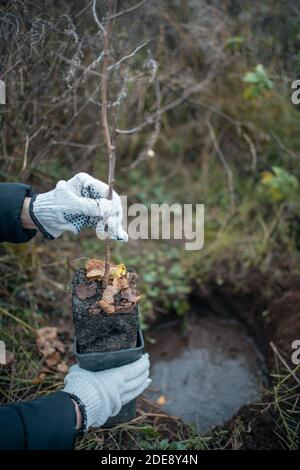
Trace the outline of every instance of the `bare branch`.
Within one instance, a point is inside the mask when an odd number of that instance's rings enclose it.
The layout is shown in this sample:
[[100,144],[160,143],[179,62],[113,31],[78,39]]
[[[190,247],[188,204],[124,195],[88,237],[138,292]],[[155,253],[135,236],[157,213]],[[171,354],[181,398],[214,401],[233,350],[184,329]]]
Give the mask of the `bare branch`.
[[218,155],[220,159],[224,169],[227,175],[228,181],[228,185],[230,196],[230,207],[232,214],[235,210],[235,199],[234,192],[233,175],[231,170],[222,152],[218,142],[213,128],[209,120],[205,119],[206,124],[209,130],[210,135],[216,152]]
[[122,10],[122,11],[108,17],[108,19],[114,19],[124,15],[133,11],[137,9],[147,2],[149,0],[142,0],[142,1],[135,5],[126,9]]
[[[113,140],[111,137],[108,122],[108,76],[110,44],[110,40],[113,20],[109,19],[105,30],[103,27],[103,39],[104,43],[102,69],[101,90],[101,113],[102,129],[105,142],[107,148],[109,167],[108,186],[109,186],[107,199],[112,199],[114,179],[115,162],[116,158],[115,151],[115,146],[116,132],[113,133]],[[109,237],[107,237],[105,243],[105,271],[102,286],[106,288],[109,280],[110,266],[110,244]],[[109,0],[109,15],[113,14],[114,0]]]
[[[128,169],[132,169],[136,167],[139,163],[145,160],[150,157],[150,158],[154,156],[154,147],[158,139],[160,133],[161,127],[161,116],[162,115],[158,114],[155,119],[154,132],[150,136],[147,141],[144,149],[140,152],[138,156],[128,167]],[[160,83],[157,77],[157,71],[158,67],[156,62],[152,58],[151,63],[153,68],[152,73],[152,80],[154,83],[154,89],[156,97],[156,103],[157,109],[161,109],[161,96]]]
[[103,25],[99,19],[96,8],[97,0],[93,0],[93,13],[94,19],[99,29],[103,34],[104,36],[105,34],[105,29]]
[[27,166],[28,154],[29,143],[30,141],[29,136],[30,135],[26,134],[25,147],[24,155],[23,164],[20,174],[22,174],[25,170]]
[[243,131],[242,136],[249,146],[252,158],[252,170],[255,171],[256,171],[257,163],[257,152],[254,143],[250,137],[245,131],[244,133]]
[[203,82],[199,83],[192,87],[184,91],[180,97],[158,109],[152,114],[147,117],[144,122],[137,126],[131,129],[116,129],[117,133],[122,134],[129,135],[138,132],[142,130],[147,126],[154,123],[157,117],[174,108],[180,105],[192,95],[201,91],[211,82],[212,78],[211,76],[206,78]]
[[136,47],[134,51],[131,53],[127,55],[122,57],[119,61],[112,65],[108,67],[108,71],[109,71],[117,67],[123,62],[132,57],[141,49],[147,45],[150,41],[151,40],[149,40],[144,43]]

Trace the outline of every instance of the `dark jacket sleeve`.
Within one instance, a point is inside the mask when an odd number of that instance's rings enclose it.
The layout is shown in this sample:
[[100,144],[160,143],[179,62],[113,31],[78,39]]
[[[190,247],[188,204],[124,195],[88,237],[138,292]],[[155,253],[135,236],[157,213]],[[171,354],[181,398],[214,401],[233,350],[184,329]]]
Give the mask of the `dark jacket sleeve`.
[[[23,449],[46,450],[51,449],[55,450],[72,449],[75,443],[76,435],[76,413],[74,405],[69,394],[61,391],[32,401],[16,403],[0,406],[0,449]],[[36,234],[36,230],[27,230],[22,227],[20,217],[24,198],[33,196],[34,192],[29,185],[17,183],[0,183],[0,242],[22,243],[28,241]]]
[[69,394],[62,391],[31,401],[12,404],[0,407],[0,449],[4,450],[69,450],[74,448],[76,436],[76,413],[74,405]]
[[26,229],[22,228],[20,217],[23,204],[24,198],[33,196],[34,192],[29,185],[18,183],[0,183],[0,242],[22,243],[28,241],[36,234],[36,230]]

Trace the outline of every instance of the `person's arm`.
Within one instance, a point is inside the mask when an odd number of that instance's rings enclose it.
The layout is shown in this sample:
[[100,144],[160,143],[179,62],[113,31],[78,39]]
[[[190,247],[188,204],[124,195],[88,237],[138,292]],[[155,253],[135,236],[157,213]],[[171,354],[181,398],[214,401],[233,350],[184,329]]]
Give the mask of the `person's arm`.
[[[29,185],[18,183],[0,183],[0,242],[21,243],[27,242],[33,237],[34,237],[37,231],[33,222],[30,218],[25,217],[26,211],[26,204],[29,204],[30,199],[35,193]],[[24,207],[24,202],[25,204],[25,210]]]
[[60,236],[63,232],[68,231],[77,234],[83,229],[87,227],[95,228],[98,237],[103,239],[107,236],[112,239],[126,242],[129,238],[122,226],[123,211],[120,196],[113,190],[112,200],[108,200],[108,185],[96,179],[85,173],[79,173],[68,181],[60,180],[54,189],[45,193],[37,194],[28,185],[19,183],[0,183],[0,242],[22,243],[27,241],[34,236],[38,228],[47,240],[52,240]]
[[0,449],[47,450],[66,450],[74,448],[77,432],[83,433],[90,427],[98,427],[103,425],[110,417],[118,414],[122,406],[134,399],[143,392],[150,382],[149,375],[149,357],[145,353],[141,358],[130,364],[99,372],[92,372],[81,369],[78,365],[72,366],[65,378],[65,386],[63,390],[39,399],[27,402],[14,403],[9,405],[0,406]]
[[53,449],[58,450],[68,450],[74,448],[76,437],[76,430],[79,426],[77,414],[74,402],[69,394],[60,391],[53,394],[32,401],[16,403],[0,406],[0,449],[4,450],[49,450]]

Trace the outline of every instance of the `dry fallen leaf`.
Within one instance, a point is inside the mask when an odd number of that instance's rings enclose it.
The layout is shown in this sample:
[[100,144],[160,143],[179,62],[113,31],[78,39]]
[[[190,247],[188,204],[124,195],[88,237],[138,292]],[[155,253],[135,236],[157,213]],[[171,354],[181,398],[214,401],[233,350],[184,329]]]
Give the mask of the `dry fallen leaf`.
[[57,365],[61,360],[61,356],[59,352],[57,350],[50,355],[45,358],[45,363],[46,363],[48,367],[53,367]]
[[135,272],[127,272],[126,274],[126,278],[128,281],[130,287],[135,288],[136,288],[136,282],[137,276]]
[[125,275],[126,273],[126,268],[124,264],[122,263],[123,264],[115,265],[111,265],[110,268],[110,276],[115,277],[120,277]]
[[156,403],[161,406],[165,405],[167,401],[165,396],[163,395],[162,395],[157,399]]
[[64,361],[63,361],[57,365],[57,370],[62,373],[67,373],[68,371],[68,366],[66,362]]
[[104,262],[103,260],[99,260],[94,258],[92,258],[88,260],[85,266],[85,268],[87,272],[88,273],[93,270],[99,270],[104,269]]
[[88,310],[88,311],[91,315],[95,316],[101,313],[101,310],[102,309],[93,307]]
[[103,278],[104,274],[104,270],[102,269],[95,269],[88,272],[87,271],[86,278],[89,280],[101,280]]
[[81,300],[85,300],[92,297],[96,294],[96,284],[95,282],[91,282],[88,284],[81,284],[76,287],[76,293],[77,297]]
[[129,288],[123,289],[122,289],[120,293],[122,297],[122,298],[126,299],[131,302],[135,304],[140,300],[141,296],[138,295],[136,291],[134,291],[130,286]]
[[46,374],[41,372],[39,373],[38,373],[36,377],[32,380],[32,384],[35,385],[37,385],[41,383],[45,380],[46,376]]
[[[93,259],[89,259],[85,266],[87,273],[86,275],[87,279],[101,279],[104,277],[105,267],[105,263],[103,260],[99,260],[92,258]],[[126,273],[126,268],[124,264],[115,265],[111,264],[110,267],[110,278],[120,277],[125,275]]]
[[58,332],[56,327],[44,327],[36,330],[36,342],[39,352],[44,356],[46,365],[49,367],[52,367],[58,364],[61,360],[61,353],[65,353],[65,347],[62,342],[57,339],[57,334]]
[[103,300],[99,300],[101,301],[97,302],[101,309],[107,313],[107,314],[111,314],[115,313],[115,307],[112,305],[108,303]]
[[133,304],[130,302],[126,302],[122,304],[115,307],[115,313],[131,313],[133,310]]
[[118,292],[117,288],[112,285],[108,285],[105,289],[103,293],[102,298],[103,301],[108,303],[109,304],[113,304],[114,302],[114,295],[118,293]]
[[[141,297],[136,291],[136,274],[133,272],[127,272],[124,264],[114,265],[110,264],[110,275],[109,284],[104,291],[102,295],[102,299],[95,304],[97,305],[89,309],[89,313],[92,315],[96,315],[100,313],[98,306],[105,312],[109,314],[120,312],[128,313],[132,312],[134,307],[139,301]],[[87,279],[100,281],[104,278],[105,265],[105,261],[92,258],[87,261],[85,268],[87,272],[86,275]],[[85,300],[90,292],[86,292],[86,288],[83,284],[83,287],[78,286],[76,292],[79,298]],[[121,296],[115,297],[119,292]]]
[[126,276],[119,277],[115,277],[113,280],[112,285],[116,288],[118,292],[122,289],[127,289],[125,288],[129,287],[129,281],[126,274]]

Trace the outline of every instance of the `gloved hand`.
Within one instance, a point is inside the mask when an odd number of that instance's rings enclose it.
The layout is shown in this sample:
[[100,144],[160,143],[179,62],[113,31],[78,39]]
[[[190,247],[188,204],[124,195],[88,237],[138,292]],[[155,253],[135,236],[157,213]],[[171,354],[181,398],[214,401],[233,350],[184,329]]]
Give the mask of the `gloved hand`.
[[87,430],[90,426],[98,427],[104,424],[109,418],[118,414],[122,406],[135,398],[145,390],[152,380],[149,377],[149,366],[150,366],[148,354],[144,354],[141,358],[131,364],[99,372],[91,372],[81,368],[77,365],[72,366],[64,381],[65,387],[63,391],[77,396],[85,408],[87,421],[86,426]]
[[[30,203],[30,214],[32,219],[45,236],[46,238],[51,239],[59,237],[64,231],[68,230],[76,234],[86,227],[95,227],[98,238],[107,236],[112,239],[124,241],[128,241],[128,236],[121,224],[123,216],[121,201],[117,193],[113,190],[113,196],[112,200],[106,199],[108,194],[108,185],[92,177],[85,173],[80,173],[67,181],[62,180],[58,182],[55,188],[49,192],[33,196]],[[106,224],[108,229],[106,234],[105,229]]]

